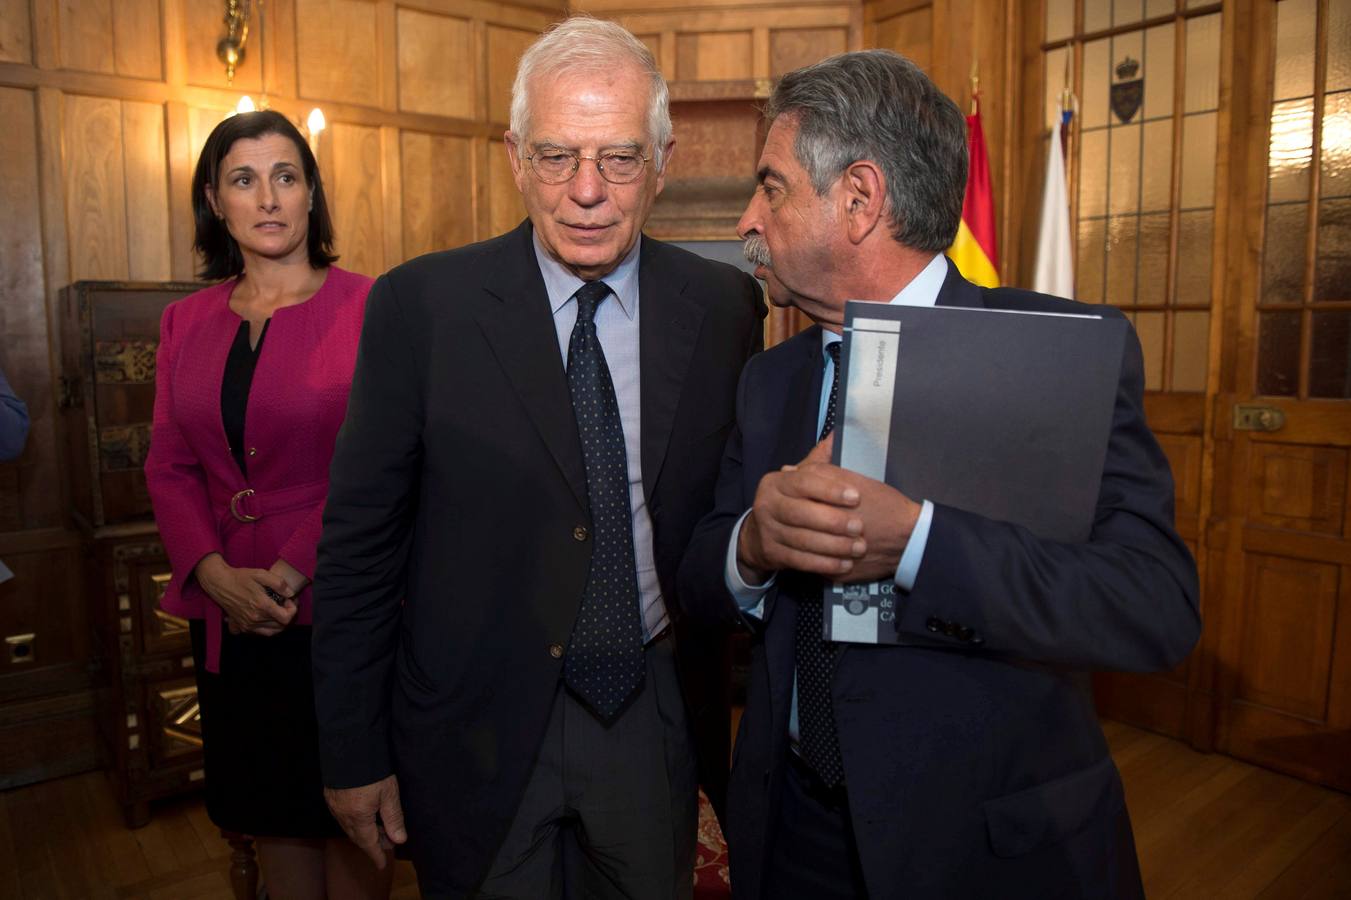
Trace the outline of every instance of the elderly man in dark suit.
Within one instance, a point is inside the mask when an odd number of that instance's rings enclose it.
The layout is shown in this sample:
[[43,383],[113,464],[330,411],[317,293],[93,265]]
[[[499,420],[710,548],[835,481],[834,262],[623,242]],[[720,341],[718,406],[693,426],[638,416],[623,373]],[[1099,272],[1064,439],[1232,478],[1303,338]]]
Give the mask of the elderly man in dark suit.
[[[759,188],[739,224],[748,252],[769,280],[771,300],[801,308],[817,324],[748,363],[739,387],[736,426],[724,457],[714,512],[699,525],[680,571],[679,595],[688,613],[710,621],[745,622],[755,631],[748,700],[735,745],[727,815],[733,893],[737,898],[994,898],[1139,897],[1141,883],[1120,781],[1096,719],[1087,674],[1092,669],[1162,670],[1180,661],[1199,636],[1195,566],[1172,526],[1173,490],[1168,465],[1143,418],[1141,349],[1132,332],[1121,362],[1109,445],[1090,539],[1078,546],[1042,540],[1023,528],[901,493],[887,485],[829,465],[837,359],[845,300],[1120,316],[1118,312],[1017,290],[985,290],[968,283],[942,255],[958,229],[967,165],[964,117],[916,66],[892,52],[872,51],[840,55],[784,77],[768,102],[769,131],[759,166]],[[900,646],[842,645],[823,640],[821,592],[824,577],[848,581],[895,580]]]
[[727,711],[682,695],[672,629],[674,576],[693,526],[710,508],[719,459],[732,424],[735,384],[745,360],[762,345],[763,300],[750,276],[640,235],[673,151],[666,85],[642,42],[615,24],[580,17],[558,25],[523,55],[515,84],[507,151],[530,218],[513,232],[480,244],[414,259],[380,278],[371,292],[347,420],[337,444],[316,581],[314,659],[324,776],[331,808],[357,842],[374,850],[380,831],[395,844],[407,840],[424,896],[688,898],[692,889],[697,789],[690,719],[708,714],[716,730],[706,779],[726,777]]

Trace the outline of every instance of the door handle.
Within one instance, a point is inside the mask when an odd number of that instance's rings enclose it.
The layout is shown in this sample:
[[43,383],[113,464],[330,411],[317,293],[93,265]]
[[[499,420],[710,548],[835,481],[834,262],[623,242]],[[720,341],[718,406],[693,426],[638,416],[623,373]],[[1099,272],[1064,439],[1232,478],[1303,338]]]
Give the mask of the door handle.
[[1275,432],[1284,427],[1286,418],[1284,411],[1276,407],[1258,404],[1240,404],[1235,405],[1233,409],[1233,429],[1239,431]]

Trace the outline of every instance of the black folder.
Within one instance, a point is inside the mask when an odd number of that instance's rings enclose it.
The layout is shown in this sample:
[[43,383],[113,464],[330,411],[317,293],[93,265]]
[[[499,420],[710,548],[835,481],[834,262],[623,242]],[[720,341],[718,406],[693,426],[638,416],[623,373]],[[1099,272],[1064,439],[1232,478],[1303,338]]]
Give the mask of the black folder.
[[[851,302],[846,307],[840,394],[833,462],[888,483],[918,502],[925,499],[1025,527],[1039,537],[1068,542],[1085,541],[1091,531],[1109,436],[1128,325],[1125,319],[959,307],[922,307]],[[895,642],[890,581],[874,584],[833,585],[826,588],[825,637],[834,640],[880,643]]]

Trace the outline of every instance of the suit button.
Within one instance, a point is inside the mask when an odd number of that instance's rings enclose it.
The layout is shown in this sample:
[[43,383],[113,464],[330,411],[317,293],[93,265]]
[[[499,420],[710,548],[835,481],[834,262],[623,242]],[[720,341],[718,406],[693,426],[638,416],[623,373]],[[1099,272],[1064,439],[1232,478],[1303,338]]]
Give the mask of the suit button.
[[944,623],[939,619],[935,617],[931,617],[925,622],[927,630],[934,633],[940,632],[943,628]]
[[257,455],[257,448],[249,448],[247,452],[248,452],[248,456],[253,457]]
[[558,643],[551,643],[548,647],[548,654],[554,659],[559,659],[563,657],[564,649],[562,645]]
[[588,530],[582,526],[578,526],[573,529],[572,535],[574,539],[579,542],[583,542],[587,540],[588,536]]

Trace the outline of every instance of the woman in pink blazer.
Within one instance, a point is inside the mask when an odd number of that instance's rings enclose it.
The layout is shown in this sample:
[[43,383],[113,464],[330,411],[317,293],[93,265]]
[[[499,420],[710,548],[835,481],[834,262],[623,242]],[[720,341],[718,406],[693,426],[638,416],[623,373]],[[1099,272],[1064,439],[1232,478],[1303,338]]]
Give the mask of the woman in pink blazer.
[[380,870],[345,838],[325,807],[320,776],[309,649],[314,564],[333,448],[345,411],[370,279],[332,266],[332,228],[314,156],[295,127],[278,112],[264,111],[233,116],[216,127],[205,144],[192,184],[197,249],[204,261],[202,278],[223,281],[168,306],[162,318],[152,440],[145,470],[156,517],[173,573],[162,607],[190,620],[203,730],[208,815],[220,828],[255,835],[269,896],[277,899],[388,895],[392,869],[387,860]]

